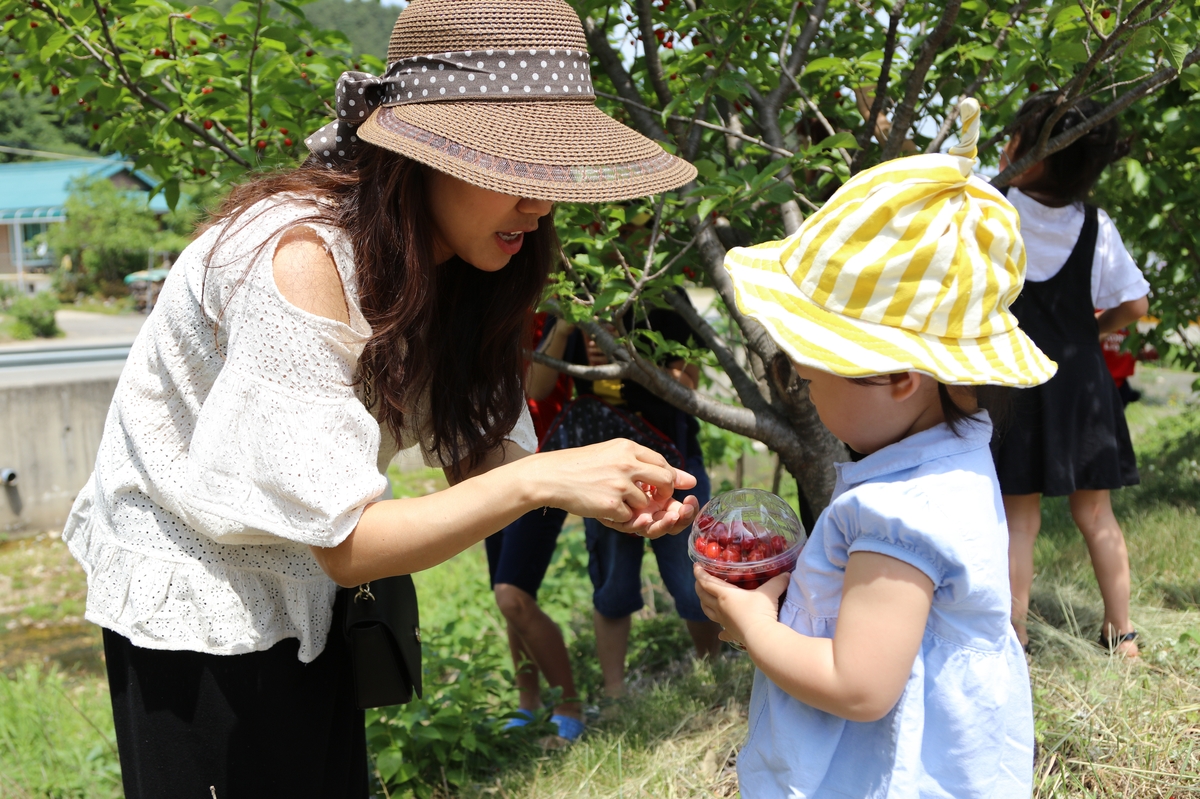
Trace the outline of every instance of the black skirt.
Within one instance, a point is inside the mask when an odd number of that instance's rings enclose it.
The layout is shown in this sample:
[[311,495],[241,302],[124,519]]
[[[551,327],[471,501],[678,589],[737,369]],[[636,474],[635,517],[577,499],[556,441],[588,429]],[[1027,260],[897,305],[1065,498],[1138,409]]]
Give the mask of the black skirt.
[[105,629],[104,646],[126,799],[231,799],[279,796],[330,799],[365,799],[368,794],[368,765],[363,712],[356,705],[344,637],[335,631],[321,655],[306,665],[297,659],[298,641],[284,640],[266,651],[227,656],[193,652],[142,649],[117,633]]
[[1046,282],[1028,282],[1012,309],[1022,328],[1045,354],[1057,362],[1059,371],[1046,384],[1016,391],[1013,406],[1006,423],[994,433],[992,449],[1002,494],[1008,495],[1039,494],[1064,497],[1078,490],[1111,490],[1139,483],[1139,475],[1120,396],[1104,360],[1091,301],[1090,279],[1098,224],[1096,208],[1088,206],[1079,240],[1063,268]]

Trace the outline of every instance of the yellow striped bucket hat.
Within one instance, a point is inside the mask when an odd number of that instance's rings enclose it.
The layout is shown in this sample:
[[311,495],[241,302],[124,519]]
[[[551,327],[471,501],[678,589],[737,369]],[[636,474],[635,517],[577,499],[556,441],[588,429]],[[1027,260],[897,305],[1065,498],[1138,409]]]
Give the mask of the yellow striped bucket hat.
[[999,192],[973,174],[979,128],[979,104],[972,98],[961,102],[962,140],[947,153],[911,156],[886,162],[852,177],[792,237],[728,252],[724,265],[733,280],[738,308],[765,325],[772,337],[795,362],[845,377],[862,377],[910,371],[925,373],[946,384],[1028,386],[1046,382],[1058,369],[1019,328],[1009,309],[1025,282],[1025,254],[1016,210]]

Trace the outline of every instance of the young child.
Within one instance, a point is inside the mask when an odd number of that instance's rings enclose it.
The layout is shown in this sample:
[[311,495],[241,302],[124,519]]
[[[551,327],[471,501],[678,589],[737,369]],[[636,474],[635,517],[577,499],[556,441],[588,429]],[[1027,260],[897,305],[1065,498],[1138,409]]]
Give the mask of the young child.
[[[1023,644],[1028,641],[1026,626],[1033,572],[1034,545],[1041,526],[1041,496],[1068,496],[1071,514],[1088,547],[1105,609],[1098,642],[1105,649],[1131,658],[1139,655],[1130,612],[1130,567],[1124,537],[1111,506],[1110,491],[1140,482],[1121,397],[1109,374],[1100,342],[1108,335],[1133,323],[1147,312],[1149,286],[1106,212],[1083,202],[1107,165],[1125,154],[1129,146],[1119,140],[1116,119],[1097,126],[1068,147],[1036,163],[1011,181],[1006,195],[1018,211],[1028,256],[1026,289],[1011,309],[1025,331],[1061,368],[1052,381],[1017,396],[1010,425],[997,436],[992,446],[1009,526],[1013,623]],[[1015,133],[1003,152],[1001,165],[1022,158],[1034,145],[1047,119],[1057,109],[1049,92],[1029,98],[1017,112]],[[1051,136],[1077,126],[1104,109],[1100,104],[1087,99],[1070,109],[1054,127]]]
[[1024,654],[1011,625],[1004,510],[989,449],[992,422],[977,401],[976,385],[1027,386],[1047,381],[1056,368],[1018,328],[1007,308],[1023,286],[1024,257],[1016,213],[1002,195],[972,174],[979,120],[978,103],[962,102],[963,140],[946,155],[920,155],[888,162],[853,177],[789,239],[730,252],[726,262],[742,310],[762,323],[795,364],[826,427],[866,458],[838,465],[837,485],[830,506],[821,514],[794,570],[748,592],[695,569],[698,593],[708,616],[725,628],[723,638],[743,644],[758,668],[750,706],[749,738],[738,757],[739,782],[744,797],[935,797],[1016,799],[1032,793],[1033,731],[1031,692]]

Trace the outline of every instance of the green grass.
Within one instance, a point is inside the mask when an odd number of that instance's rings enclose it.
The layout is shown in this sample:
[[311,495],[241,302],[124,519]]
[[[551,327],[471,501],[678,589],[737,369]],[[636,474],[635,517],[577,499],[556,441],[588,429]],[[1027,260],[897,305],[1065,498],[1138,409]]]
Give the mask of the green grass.
[[[1093,645],[1103,610],[1086,550],[1062,500],[1047,501],[1035,558],[1032,674],[1040,753],[1036,797],[1179,797],[1200,795],[1200,516],[1200,411],[1160,397],[1131,407],[1128,415],[1139,453],[1143,484],[1114,494],[1114,506],[1128,540],[1133,578],[1133,619],[1142,635],[1142,661],[1109,658]],[[690,659],[691,646],[648,557],[644,592],[651,602],[635,619],[630,656],[631,697],[610,705],[601,697],[581,522],[569,520],[539,600],[564,629],[589,719],[588,735],[565,751],[517,748],[492,762],[471,764],[469,778],[452,795],[519,798],[736,796],[736,751],[744,739],[752,666],[733,652],[712,665]],[[86,584],[59,540],[46,536],[0,546],[0,797],[120,795],[109,708],[95,629],[79,621]],[[444,641],[456,640],[483,663],[507,662],[503,620],[492,602],[483,547],[476,547],[416,577],[424,631],[454,630]],[[439,471],[391,473],[398,496],[422,494],[445,486]],[[498,716],[515,705],[515,693],[503,682],[484,702]],[[766,457],[747,465],[751,482],[769,484],[772,463]],[[444,795],[435,776],[421,795]],[[443,675],[450,682],[471,674],[466,670]]]

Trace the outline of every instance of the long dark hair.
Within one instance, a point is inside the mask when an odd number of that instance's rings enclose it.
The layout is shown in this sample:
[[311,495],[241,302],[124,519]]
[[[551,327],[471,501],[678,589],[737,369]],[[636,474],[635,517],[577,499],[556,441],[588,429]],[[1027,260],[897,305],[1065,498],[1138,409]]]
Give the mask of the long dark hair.
[[[1045,170],[1040,180],[1023,188],[1051,196],[1065,204],[1084,200],[1108,165],[1128,154],[1130,147],[1128,140],[1120,140],[1118,123],[1115,118],[1098,125],[1067,147],[1044,158]],[[1027,99],[1017,111],[1015,135],[1017,146],[1012,161],[1016,161],[1035,147],[1045,124],[1057,108],[1053,101],[1054,93],[1043,92]],[[1051,138],[1084,122],[1102,111],[1105,107],[1093,100],[1085,99],[1072,106],[1055,124],[1050,134]]]
[[362,143],[352,163],[331,169],[312,157],[296,169],[264,175],[233,189],[209,225],[227,223],[223,238],[253,220],[245,212],[259,201],[287,192],[312,208],[312,214],[290,224],[297,226],[312,222],[343,229],[353,246],[358,302],[373,331],[360,359],[357,381],[368,404],[399,442],[422,402],[429,418],[424,444],[439,453],[459,478],[500,445],[524,409],[524,350],[528,347],[532,313],[549,275],[556,238],[551,214],[541,218],[538,230],[526,236],[524,245],[505,268],[489,274],[456,257],[440,265],[433,262],[432,220],[427,211],[424,166],[388,150]]

